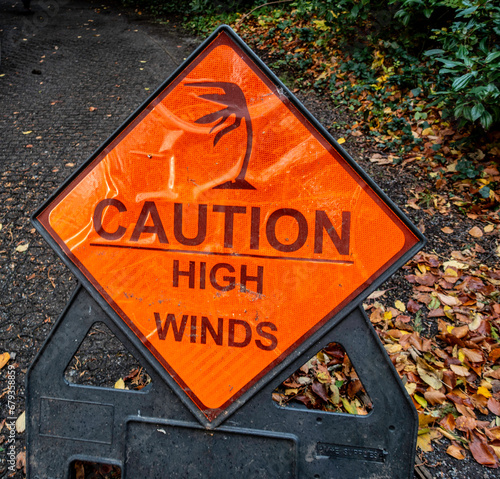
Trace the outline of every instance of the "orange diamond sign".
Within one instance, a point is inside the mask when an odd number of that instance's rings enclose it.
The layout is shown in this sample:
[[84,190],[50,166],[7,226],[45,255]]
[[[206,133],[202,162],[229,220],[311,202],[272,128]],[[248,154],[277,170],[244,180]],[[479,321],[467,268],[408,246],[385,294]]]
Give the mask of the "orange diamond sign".
[[89,289],[104,298],[119,322],[125,323],[209,421],[213,420],[350,303],[383,278],[383,274],[409,257],[419,241],[418,235],[366,176],[228,27],[219,28],[160,90],[88,162],[37,214],[34,220]]

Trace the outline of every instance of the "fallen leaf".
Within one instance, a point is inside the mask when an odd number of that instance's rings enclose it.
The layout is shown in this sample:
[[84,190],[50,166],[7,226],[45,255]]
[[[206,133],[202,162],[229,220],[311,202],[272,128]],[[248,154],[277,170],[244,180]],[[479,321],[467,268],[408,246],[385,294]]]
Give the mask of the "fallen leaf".
[[458,327],[455,327],[452,329],[451,334],[457,338],[462,338],[466,337],[469,333],[470,327],[468,326],[462,326]]
[[487,405],[488,409],[494,414],[497,416],[500,416],[500,402],[495,399],[496,398],[490,397],[488,400]]
[[484,231],[485,233],[489,233],[493,231],[494,231],[495,227],[493,224],[490,224],[484,227]]
[[488,467],[497,468],[498,466],[498,460],[492,448],[487,444],[485,440],[473,432],[472,435],[472,439],[469,444],[470,450],[475,460],[480,464],[484,465]]
[[446,451],[449,455],[459,460],[463,460],[465,457],[465,450],[459,446],[455,444],[451,444]]
[[447,295],[441,293],[437,293],[439,300],[443,303],[448,306],[457,306],[461,305],[461,301],[457,298],[453,296]]
[[341,399],[344,407],[349,414],[357,415],[357,411],[355,407],[351,404],[347,398],[343,398],[343,396]]
[[416,384],[416,383],[407,382],[404,386],[408,394],[411,396],[415,393],[417,385]]
[[24,451],[22,451],[18,453],[16,457],[16,469],[21,470],[19,469],[23,469],[23,473],[26,474],[26,452]]
[[406,307],[404,303],[402,301],[398,300],[395,301],[395,306],[399,311],[404,312],[406,311]]
[[450,413],[442,419],[439,423],[441,427],[449,431],[453,431],[455,429],[456,421],[454,415]]
[[370,162],[375,163],[379,165],[393,164],[394,162],[392,158],[391,157],[387,157],[380,154],[376,153],[369,160]]
[[29,245],[29,243],[25,243],[25,244],[20,245],[15,248],[16,251],[20,252],[24,252],[28,249]]
[[8,362],[10,358],[10,354],[7,352],[5,352],[0,355],[0,369],[2,369]]
[[492,393],[485,387],[482,386],[477,389],[477,393],[487,398],[490,398],[492,395]]
[[452,364],[451,363],[450,368],[453,372],[459,376],[466,377],[470,374],[470,373],[467,367]]
[[417,402],[419,404],[423,407],[426,408],[428,404],[426,400],[422,397],[417,394],[414,394],[413,397]]
[[345,138],[339,138],[337,141],[338,144],[341,144],[345,143],[346,139],[345,141]]
[[371,300],[379,298],[386,294],[386,290],[377,290],[370,294],[367,298],[367,300]]
[[434,389],[430,389],[425,392],[424,395],[425,398],[431,405],[442,404],[446,401],[446,397],[444,393],[441,392]]
[[75,463],[76,479],[85,479],[85,469],[83,463],[79,461],[78,461]]
[[22,134],[25,135],[31,134],[33,132],[30,130],[28,131],[23,131]]
[[89,107],[89,111],[91,111],[92,112],[97,110],[97,108],[95,107]]
[[24,432],[25,430],[25,413],[23,410],[23,412],[17,419],[15,424],[16,430],[19,434]]
[[441,228],[441,231],[446,234],[451,234],[455,231],[454,230],[448,227],[443,227],[445,228]]
[[482,231],[478,226],[475,226],[469,230],[469,234],[474,237],[476,238],[480,238],[483,236],[483,232]]
[[468,360],[474,363],[483,362],[484,360],[483,354],[479,350],[475,350],[466,348],[462,348],[461,351],[465,356]]
[[427,452],[432,452],[433,450],[431,443],[432,440],[435,440],[441,437],[441,433],[435,429],[431,429],[429,432],[421,433],[419,432],[417,439],[417,445],[422,451]]
[[125,384],[122,378],[121,378],[115,383],[114,388],[117,389],[125,389]]
[[465,416],[459,416],[456,420],[455,424],[457,429],[464,432],[470,431],[474,430],[477,426],[477,422],[474,418]]

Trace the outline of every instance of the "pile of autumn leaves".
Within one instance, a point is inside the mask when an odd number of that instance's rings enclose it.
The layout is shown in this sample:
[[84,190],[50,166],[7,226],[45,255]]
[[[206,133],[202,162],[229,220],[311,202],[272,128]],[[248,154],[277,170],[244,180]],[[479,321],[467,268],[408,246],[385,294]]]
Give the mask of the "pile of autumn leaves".
[[[364,307],[372,322],[418,411],[420,429],[417,443],[420,450],[428,452],[433,450],[432,442],[444,436],[451,441],[446,453],[460,460],[465,458],[469,451],[477,462],[485,466],[495,468],[500,465],[500,286],[500,270],[492,270],[478,263],[474,250],[454,251],[448,261],[442,261],[436,255],[421,253],[405,266],[407,270],[406,280],[413,285],[413,294],[406,304],[398,300],[391,306],[381,304],[387,291],[377,291],[370,296]],[[341,345],[331,343],[293,375],[275,392],[273,398],[282,405],[296,400],[311,408],[354,414],[366,414],[371,408],[370,401]]]

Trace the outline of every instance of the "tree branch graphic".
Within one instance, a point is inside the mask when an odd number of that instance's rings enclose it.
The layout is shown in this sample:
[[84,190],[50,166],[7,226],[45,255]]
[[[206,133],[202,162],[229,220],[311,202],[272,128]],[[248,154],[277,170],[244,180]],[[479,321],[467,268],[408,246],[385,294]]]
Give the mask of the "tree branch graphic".
[[[238,128],[241,124],[241,119],[245,120],[247,139],[245,155],[240,171],[234,180],[226,182],[214,187],[216,189],[255,189],[245,178],[252,150],[253,134],[251,119],[243,92],[239,86],[230,82],[195,82],[184,85],[190,87],[213,88],[220,88],[225,92],[221,94],[216,93],[199,95],[198,97],[225,106],[225,108],[206,115],[196,120],[195,123],[202,124],[208,124],[218,122],[210,129],[210,134],[219,127],[223,125],[225,127],[218,131],[214,139],[214,148],[223,136]],[[230,119],[234,114],[234,123],[229,123]]]

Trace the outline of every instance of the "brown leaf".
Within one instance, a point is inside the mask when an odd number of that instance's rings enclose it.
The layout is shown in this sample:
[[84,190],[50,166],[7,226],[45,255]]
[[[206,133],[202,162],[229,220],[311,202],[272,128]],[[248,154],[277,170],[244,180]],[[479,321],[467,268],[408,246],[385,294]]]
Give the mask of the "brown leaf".
[[454,415],[450,413],[439,422],[440,426],[449,431],[453,431],[454,430],[456,426],[456,421]]
[[462,338],[466,337],[469,333],[469,327],[467,326],[459,326],[461,327],[456,327],[452,329],[451,334],[457,338]]
[[439,300],[443,303],[448,306],[458,306],[462,304],[461,301],[457,298],[453,296],[447,295],[441,293],[437,293]]
[[459,416],[456,420],[456,428],[460,430],[461,431],[465,432],[474,430],[477,426],[477,423],[475,419],[470,417],[464,416]]
[[488,400],[487,405],[488,409],[494,414],[497,416],[500,416],[500,402],[495,399],[496,398],[490,397]]
[[75,463],[76,479],[85,479],[85,469],[83,463],[79,461],[78,461]]
[[432,274],[428,272],[422,275],[420,274],[417,274],[415,279],[417,283],[421,285],[430,287],[431,286],[438,280],[438,278]]
[[483,236],[483,232],[482,231],[478,226],[475,226],[469,230],[469,234],[474,237],[476,238],[480,238]]
[[26,474],[26,452],[24,451],[22,451],[18,453],[16,457],[16,469],[23,469],[23,473]]
[[468,360],[474,363],[483,362],[484,358],[481,352],[482,351],[465,348],[460,349]]
[[500,442],[500,426],[496,426],[498,427],[488,428],[490,429],[486,428],[485,431],[486,435],[492,440],[499,440]]
[[367,300],[371,300],[379,298],[385,295],[386,291],[387,290],[377,290],[370,294],[367,298]]
[[433,389],[428,389],[424,394],[425,399],[432,405],[441,404],[445,401],[446,401],[446,397],[445,394],[437,390]]
[[492,349],[489,354],[489,355],[488,359],[493,362],[496,362],[500,357],[500,347],[498,348]]
[[448,227],[443,227],[445,228],[441,228],[441,231],[446,234],[451,234],[455,231],[454,230]]
[[495,379],[499,379],[500,381],[500,369],[496,369],[498,370],[492,370],[484,373],[485,378],[486,377],[490,377]]
[[465,450],[456,444],[451,444],[446,451],[449,455],[459,460],[463,460],[465,457]]
[[486,442],[482,437],[472,432],[472,439],[469,445],[472,454],[474,458],[478,463],[488,467],[497,468],[498,466],[498,460],[493,450]]
[[327,394],[325,386],[319,382],[315,381],[314,381],[312,385],[312,391],[316,394],[322,399],[326,402],[328,401],[328,394]]
[[420,310],[422,306],[414,300],[410,299],[407,304],[407,308],[410,313],[415,313],[419,310]]

